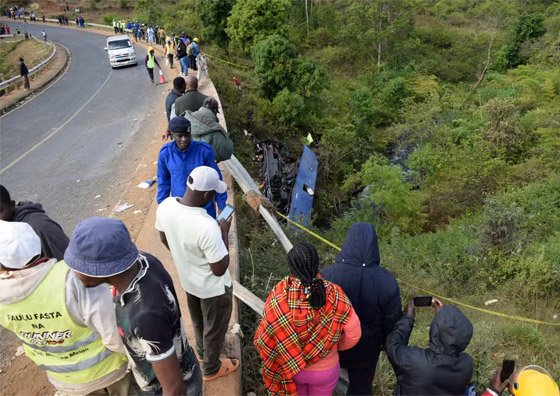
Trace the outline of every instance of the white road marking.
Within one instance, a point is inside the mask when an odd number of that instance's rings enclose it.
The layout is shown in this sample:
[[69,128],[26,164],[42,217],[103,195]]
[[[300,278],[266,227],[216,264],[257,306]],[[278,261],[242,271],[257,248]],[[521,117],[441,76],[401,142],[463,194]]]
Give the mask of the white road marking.
[[12,167],[52,137],[56,134],[61,130],[79,114],[99,93],[104,87],[107,83],[112,75],[113,71],[111,70],[106,79],[103,83],[87,102],[82,105],[74,114],[59,127],[54,129],[51,133],[30,149],[16,159],[7,166],[0,171],[0,175],[1,175]]

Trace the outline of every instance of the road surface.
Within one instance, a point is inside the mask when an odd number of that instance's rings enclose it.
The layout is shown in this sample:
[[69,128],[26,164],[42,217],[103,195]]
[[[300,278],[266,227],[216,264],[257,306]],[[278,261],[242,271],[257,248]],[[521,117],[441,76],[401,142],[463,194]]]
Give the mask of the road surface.
[[155,113],[165,111],[160,101],[167,92],[166,85],[152,87],[143,62],[146,52],[141,46],[135,46],[139,65],[112,70],[105,49],[106,36],[74,29],[29,24],[25,27],[30,34],[40,38],[42,28],[47,32],[48,38],[66,46],[71,52],[71,65],[59,81],[34,99],[0,119],[0,183],[9,190],[14,201],[27,200],[42,203],[47,213],[62,225],[67,234],[71,234],[75,226],[81,219],[92,216],[108,216],[139,163],[143,149],[154,136],[161,135],[161,125],[155,125]]

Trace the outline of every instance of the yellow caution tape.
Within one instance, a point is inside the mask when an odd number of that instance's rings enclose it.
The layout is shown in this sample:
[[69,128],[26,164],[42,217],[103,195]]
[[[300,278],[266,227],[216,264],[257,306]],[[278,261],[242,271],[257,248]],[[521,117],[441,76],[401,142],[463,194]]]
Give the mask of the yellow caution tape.
[[[459,305],[474,310],[488,314],[509,319],[531,323],[548,325],[560,327],[560,323],[547,322],[515,315],[511,315],[481,308],[460,302],[456,300],[439,295],[404,280],[397,278],[399,282],[442,300],[448,301],[454,304]],[[341,252],[341,248],[324,238],[277,211],[277,214],[292,224],[303,230],[328,245]]]
[[231,65],[235,67],[243,68],[246,69],[251,70],[254,68],[246,66],[233,63],[208,54],[206,53],[202,53],[202,52],[200,53],[212,59],[214,59],[223,63]]
[[302,225],[296,222],[284,215],[277,211],[276,213],[280,216],[285,219],[289,222],[312,235],[313,236],[318,239],[330,246],[339,251],[341,251],[341,248],[317,234],[306,228]]

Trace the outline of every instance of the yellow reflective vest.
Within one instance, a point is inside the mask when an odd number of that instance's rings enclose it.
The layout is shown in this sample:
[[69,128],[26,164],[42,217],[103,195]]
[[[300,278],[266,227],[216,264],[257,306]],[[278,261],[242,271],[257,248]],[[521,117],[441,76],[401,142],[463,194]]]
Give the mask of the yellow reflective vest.
[[62,261],[55,264],[33,292],[24,299],[12,304],[0,304],[0,325],[14,332],[23,344],[25,354],[53,378],[61,382],[73,384],[83,384],[93,381],[119,369],[127,360],[125,356],[111,351],[104,346],[100,335],[87,327],[76,324],[69,313],[66,304],[66,276],[70,268]]
[[148,58],[147,67],[153,69],[155,66],[155,55],[148,53]]

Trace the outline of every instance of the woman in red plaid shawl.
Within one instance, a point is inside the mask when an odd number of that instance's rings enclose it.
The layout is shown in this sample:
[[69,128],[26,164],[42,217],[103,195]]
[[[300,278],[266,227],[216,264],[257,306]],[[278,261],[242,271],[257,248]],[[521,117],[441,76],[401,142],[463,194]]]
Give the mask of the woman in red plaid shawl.
[[358,342],[361,336],[360,322],[351,305],[350,301],[339,286],[322,279],[318,273],[319,260],[315,246],[301,243],[294,246],[288,254],[289,266],[292,275],[285,278],[276,285],[268,297],[264,309],[264,314],[254,338],[254,342],[263,360],[262,372],[266,388],[270,395],[331,396],[338,380],[340,369],[338,351],[351,348]]

